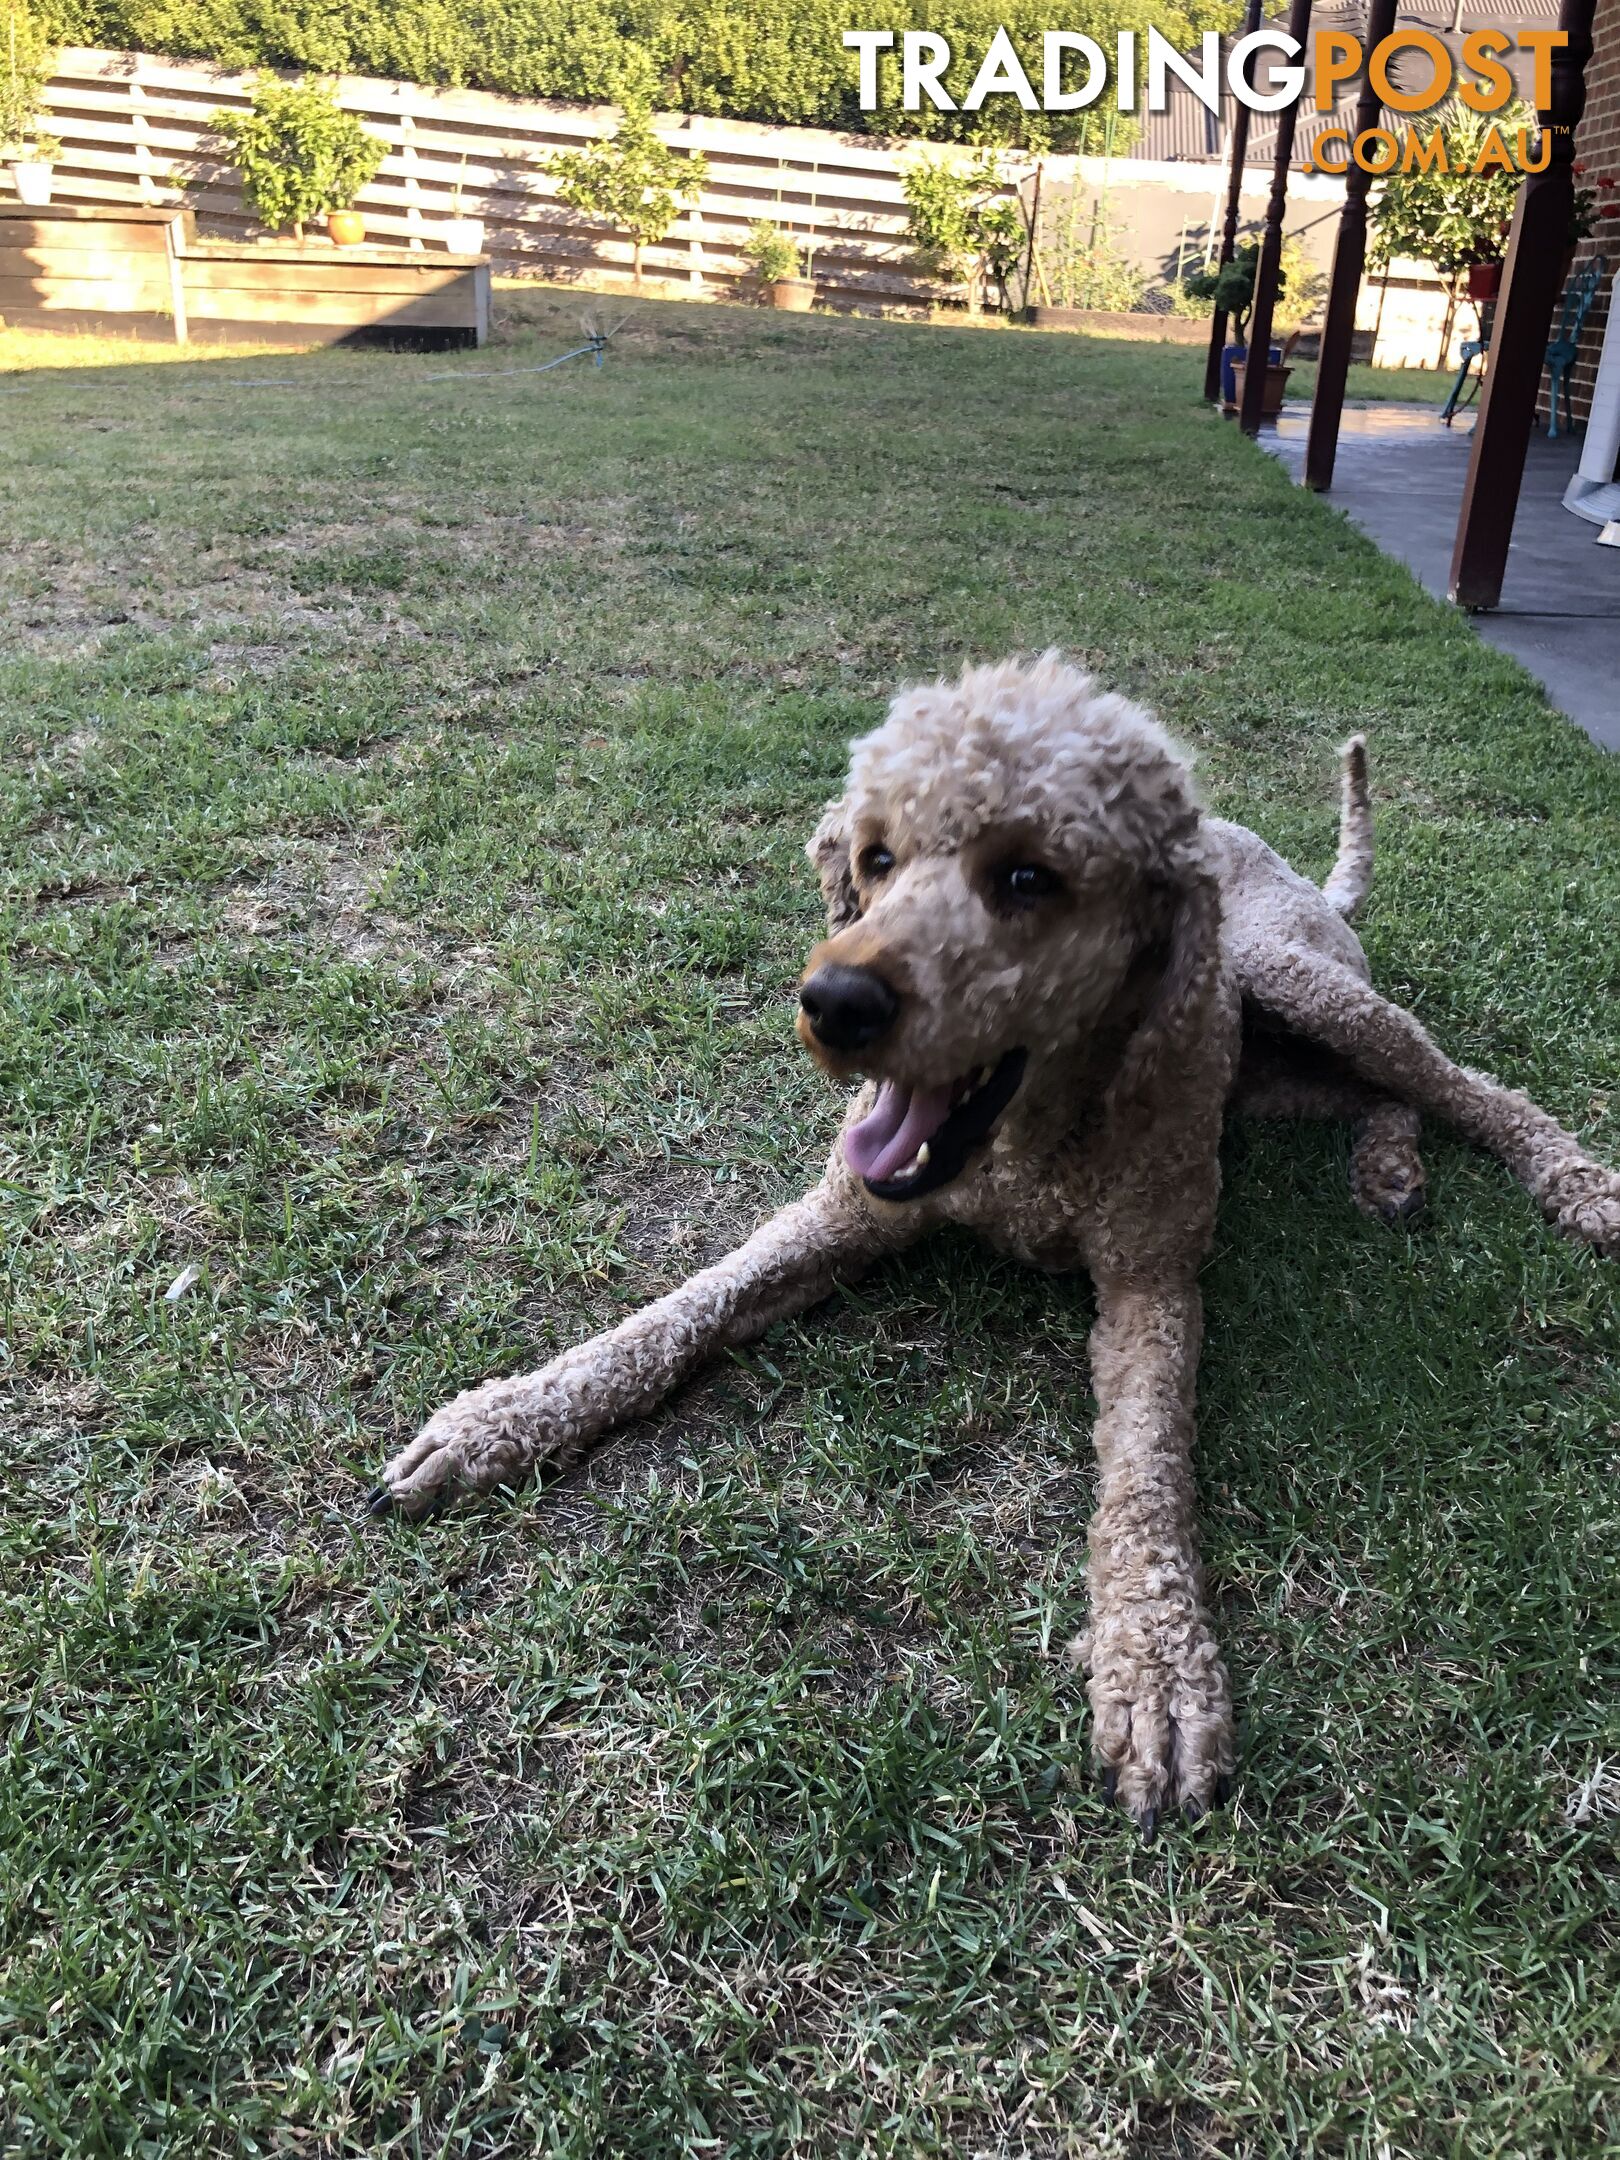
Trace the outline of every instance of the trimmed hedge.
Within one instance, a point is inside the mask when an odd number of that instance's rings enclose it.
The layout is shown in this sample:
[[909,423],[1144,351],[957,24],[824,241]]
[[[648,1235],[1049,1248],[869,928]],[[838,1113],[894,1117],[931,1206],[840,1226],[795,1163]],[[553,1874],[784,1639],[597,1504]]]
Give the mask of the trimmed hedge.
[[[879,78],[887,104],[867,115],[856,104],[856,56],[841,45],[845,28],[929,28],[947,37],[954,55],[946,83],[960,102],[998,25],[1007,26],[1039,92],[1041,31],[1054,25],[1052,10],[1032,0],[676,0],[57,0],[53,10],[62,41],[205,58],[239,69],[261,64],[480,88],[523,96],[613,102],[628,70],[648,81],[662,107],[771,123],[1059,149],[1080,147],[1086,115],[1023,113],[1011,97],[996,96],[977,114],[900,111],[898,58],[886,57]],[[1062,26],[1091,34],[1112,55],[1119,30],[1155,27],[1185,46],[1205,27],[1228,28],[1237,11],[1224,0],[1078,0],[1061,13]],[[1100,106],[1089,119],[1092,139],[1100,138]]]

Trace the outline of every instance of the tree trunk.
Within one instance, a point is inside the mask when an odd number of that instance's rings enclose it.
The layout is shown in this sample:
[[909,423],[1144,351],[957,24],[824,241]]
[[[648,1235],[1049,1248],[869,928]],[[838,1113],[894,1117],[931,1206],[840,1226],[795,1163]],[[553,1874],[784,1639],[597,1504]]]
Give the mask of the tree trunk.
[[643,243],[638,239],[633,241],[633,290],[638,296],[642,293],[643,277]]

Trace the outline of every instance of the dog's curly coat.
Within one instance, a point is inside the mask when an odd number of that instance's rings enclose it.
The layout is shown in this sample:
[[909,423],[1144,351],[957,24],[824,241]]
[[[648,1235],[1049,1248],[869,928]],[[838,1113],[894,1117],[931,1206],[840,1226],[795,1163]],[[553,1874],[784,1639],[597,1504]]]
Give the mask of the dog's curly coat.
[[576,1455],[611,1427],[648,1410],[701,1361],[807,1306],[941,1221],[961,1221],[1036,1266],[1090,1269],[1098,1303],[1092,1345],[1100,1489],[1090,1533],[1090,1627],[1074,1649],[1089,1671],[1096,1754],[1109,1786],[1146,1827],[1169,1805],[1195,1816],[1222,1794],[1234,1762],[1230,1691],[1206,1604],[1195,1526],[1191,1452],[1201,1312],[1197,1275],[1216,1219],[1219,1137],[1226,1109],[1353,1118],[1352,1192],[1360,1207],[1394,1221],[1422,1204],[1418,1113],[1438,1113],[1502,1159],[1565,1233],[1612,1253],[1620,1248],[1620,1180],[1525,1097],[1449,1062],[1413,1017],[1378,996],[1348,918],[1370,882],[1372,851],[1363,744],[1346,746],[1340,858],[1324,890],[1307,883],[1249,830],[1202,814],[1183,758],[1149,714],[1051,655],[967,670],[957,682],[902,691],[883,725],[855,745],[845,798],[827,811],[810,845],[828,907],[830,936],[810,955],[798,1031],[829,1072],[868,1077],[819,1184],[724,1259],[616,1328],[533,1373],[494,1381],[454,1399],[388,1467],[377,1501],[419,1511],[448,1483],[484,1488]]

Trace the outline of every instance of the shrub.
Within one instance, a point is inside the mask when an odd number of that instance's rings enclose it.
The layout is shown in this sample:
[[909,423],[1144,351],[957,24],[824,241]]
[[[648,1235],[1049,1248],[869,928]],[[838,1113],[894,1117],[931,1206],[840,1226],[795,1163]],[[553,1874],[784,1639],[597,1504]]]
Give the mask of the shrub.
[[740,253],[763,283],[773,283],[779,280],[797,278],[800,274],[800,251],[794,240],[769,221],[760,220],[751,225],[748,237]]
[[[1396,255],[1428,261],[1456,294],[1471,264],[1498,260],[1502,255],[1520,183],[1517,173],[1456,171],[1391,175],[1373,208],[1369,266],[1384,271]],[[1458,103],[1443,107],[1436,123],[1453,167],[1474,162],[1491,126],[1535,128],[1535,116],[1522,104],[1494,117],[1472,113]]]
[[641,290],[643,249],[665,237],[682,202],[696,197],[707,180],[706,162],[700,154],[681,159],[658,135],[653,125],[651,102],[644,85],[624,91],[623,118],[615,134],[577,149],[555,153],[544,161],[544,168],[559,181],[558,194],[565,203],[585,214],[613,224],[632,239],[634,286]]
[[[1092,115],[1024,113],[1013,98],[993,97],[979,113],[903,112],[898,58],[886,56],[879,77],[882,104],[869,115],[858,108],[856,56],[841,43],[846,28],[933,28],[950,39],[955,57],[944,79],[959,104],[997,27],[1004,24],[1038,88],[1042,35],[1053,14],[1037,0],[751,0],[574,0],[292,0],[51,0],[77,41],[209,58],[238,69],[261,65],[394,76],[430,84],[466,85],[528,97],[614,102],[626,59],[645,65],[655,106],[777,123],[1053,150],[1076,149]],[[1203,28],[1228,29],[1239,15],[1231,0],[1074,0],[1061,19],[1112,50],[1118,30],[1156,27],[1178,44],[1190,45]],[[1116,138],[1122,148],[1132,130],[1121,120]]]
[[38,124],[42,94],[54,68],[56,56],[47,24],[26,0],[0,0],[0,149],[14,154],[30,151],[48,162],[59,153],[60,145],[40,131]]
[[980,308],[988,282],[994,279],[1005,307],[1008,277],[1024,250],[1027,234],[1018,202],[1000,195],[1000,160],[994,152],[985,152],[966,168],[925,157],[901,174],[916,265],[927,274],[966,284],[970,311]]
[[331,210],[347,208],[375,175],[386,154],[386,146],[339,106],[329,85],[307,80],[291,83],[262,75],[255,84],[249,113],[217,112],[212,123],[231,143],[233,159],[242,174],[244,192],[256,216],[268,230],[279,231],[290,225],[300,239],[307,221]]

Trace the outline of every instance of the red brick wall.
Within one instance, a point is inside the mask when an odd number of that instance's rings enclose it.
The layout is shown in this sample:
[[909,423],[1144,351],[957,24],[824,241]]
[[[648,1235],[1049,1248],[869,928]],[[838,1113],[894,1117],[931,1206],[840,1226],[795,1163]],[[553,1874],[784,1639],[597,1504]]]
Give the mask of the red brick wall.
[[[1587,71],[1587,104],[1576,142],[1576,161],[1585,170],[1577,176],[1577,187],[1593,187],[1599,175],[1611,175],[1620,183],[1620,0],[1598,0],[1594,24],[1594,54]],[[1620,263],[1620,192],[1598,198],[1613,204],[1613,213],[1601,221],[1595,234],[1580,245],[1576,267],[1600,251],[1606,258],[1607,271],[1584,328],[1572,379],[1574,405],[1578,423],[1585,421],[1610,306],[1611,280]]]

